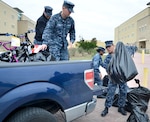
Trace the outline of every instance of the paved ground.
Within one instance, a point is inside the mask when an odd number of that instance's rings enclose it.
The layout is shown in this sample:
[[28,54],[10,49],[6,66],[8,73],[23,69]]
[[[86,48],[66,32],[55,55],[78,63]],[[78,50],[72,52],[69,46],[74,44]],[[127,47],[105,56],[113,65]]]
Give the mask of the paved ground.
[[[111,107],[109,110],[109,112],[107,116],[105,117],[101,117],[100,113],[101,113],[104,108],[104,105],[105,99],[99,98],[97,102],[97,104],[95,110],[93,112],[86,116],[84,116],[78,119],[73,121],[74,122],[126,122],[126,121],[130,114],[128,111],[127,116],[124,116],[119,113],[118,112],[118,108],[116,107]],[[145,54],[144,59],[144,63],[142,63],[142,55],[138,53],[136,53],[133,59],[135,62],[137,69],[139,73],[136,77],[137,78],[141,80],[142,87],[143,86],[144,86],[148,88],[150,88],[150,56],[149,54]],[[133,87],[137,86],[134,81],[134,80],[130,81],[129,80],[128,85],[129,87]],[[148,108],[147,113],[150,119],[150,101],[149,104]],[[147,68],[148,71],[145,75],[144,72],[144,68]],[[147,82],[143,82],[145,81],[143,79],[149,80]],[[146,77],[148,78],[143,78]]]

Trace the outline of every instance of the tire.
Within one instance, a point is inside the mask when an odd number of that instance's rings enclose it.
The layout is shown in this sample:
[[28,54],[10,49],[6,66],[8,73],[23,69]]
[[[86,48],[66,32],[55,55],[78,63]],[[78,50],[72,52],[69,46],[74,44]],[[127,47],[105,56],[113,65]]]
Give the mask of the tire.
[[57,122],[55,117],[53,116],[54,115],[44,109],[40,108],[32,107],[31,108],[27,108],[19,111],[9,118],[6,122]]

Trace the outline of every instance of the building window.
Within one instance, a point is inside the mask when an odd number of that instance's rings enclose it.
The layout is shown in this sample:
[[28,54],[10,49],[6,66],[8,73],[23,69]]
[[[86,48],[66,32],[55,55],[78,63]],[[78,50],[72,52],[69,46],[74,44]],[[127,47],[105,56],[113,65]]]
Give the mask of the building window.
[[4,26],[8,25],[6,24],[8,23],[4,22]]
[[11,16],[13,20],[15,19],[14,15]]
[[21,20],[22,14],[20,13],[18,13],[18,20]]
[[147,27],[147,24],[145,24],[144,27],[145,31]]
[[10,26],[14,29],[16,27],[13,25]]
[[4,15],[6,15],[6,11],[4,11]]
[[139,32],[141,32],[141,27],[139,27]]
[[126,28],[125,26],[125,30],[126,32]]

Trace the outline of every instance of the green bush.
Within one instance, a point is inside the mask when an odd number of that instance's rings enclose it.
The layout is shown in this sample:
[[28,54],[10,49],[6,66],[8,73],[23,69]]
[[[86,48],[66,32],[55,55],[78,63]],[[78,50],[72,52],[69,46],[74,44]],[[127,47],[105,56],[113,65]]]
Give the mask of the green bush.
[[75,56],[76,52],[77,49],[75,48],[70,48],[69,51],[69,55],[72,56],[70,57]]
[[78,43],[78,47],[83,49],[84,50],[89,54],[91,54],[91,50],[95,49],[97,46],[96,44],[98,43],[95,41],[81,41],[79,42]]

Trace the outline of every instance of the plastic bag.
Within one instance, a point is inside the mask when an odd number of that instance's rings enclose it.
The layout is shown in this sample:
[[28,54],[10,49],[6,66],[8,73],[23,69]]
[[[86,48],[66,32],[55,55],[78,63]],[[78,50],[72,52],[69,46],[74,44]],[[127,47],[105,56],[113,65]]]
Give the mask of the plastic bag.
[[[140,87],[130,88],[128,89],[127,94],[127,98],[125,107],[126,111],[131,112],[130,116],[128,117],[127,122],[150,122],[148,115],[146,114],[146,110],[147,111],[150,98],[150,90],[147,88],[143,87],[142,88],[138,82],[139,86]],[[118,102],[119,96],[118,94],[120,93],[116,93],[113,102],[113,106],[118,107]],[[137,81],[137,79],[134,80]]]
[[127,122],[150,122],[149,118],[147,114],[143,112],[136,106],[131,113],[128,119],[127,118]]
[[148,115],[145,112],[147,111],[150,98],[150,90],[144,87],[141,87],[141,86],[137,88],[133,88],[133,90],[127,94],[127,98],[128,102],[129,103],[131,104],[127,104],[130,106],[126,106],[126,109],[131,110],[131,113],[128,119],[127,118],[127,122],[150,122]]
[[135,88],[127,94],[127,98],[128,102],[134,107],[132,108],[133,110],[135,106],[138,106],[142,112],[146,112],[147,108],[148,108],[148,104],[150,99],[150,90],[144,87],[140,86],[141,87]]
[[29,56],[32,57],[32,61],[35,62],[39,62],[43,61],[41,62],[46,61],[55,61],[55,58],[48,52],[50,51],[45,50],[43,51],[39,51],[38,53],[34,53],[31,55]]
[[126,49],[124,44],[122,42],[118,42],[116,46],[114,55],[113,55],[111,60],[108,66],[107,72],[113,82],[119,83],[122,82],[126,82],[134,78],[138,73],[138,72],[134,63],[134,62]]
[[103,86],[108,87],[109,77],[108,75],[105,75],[103,79]]

